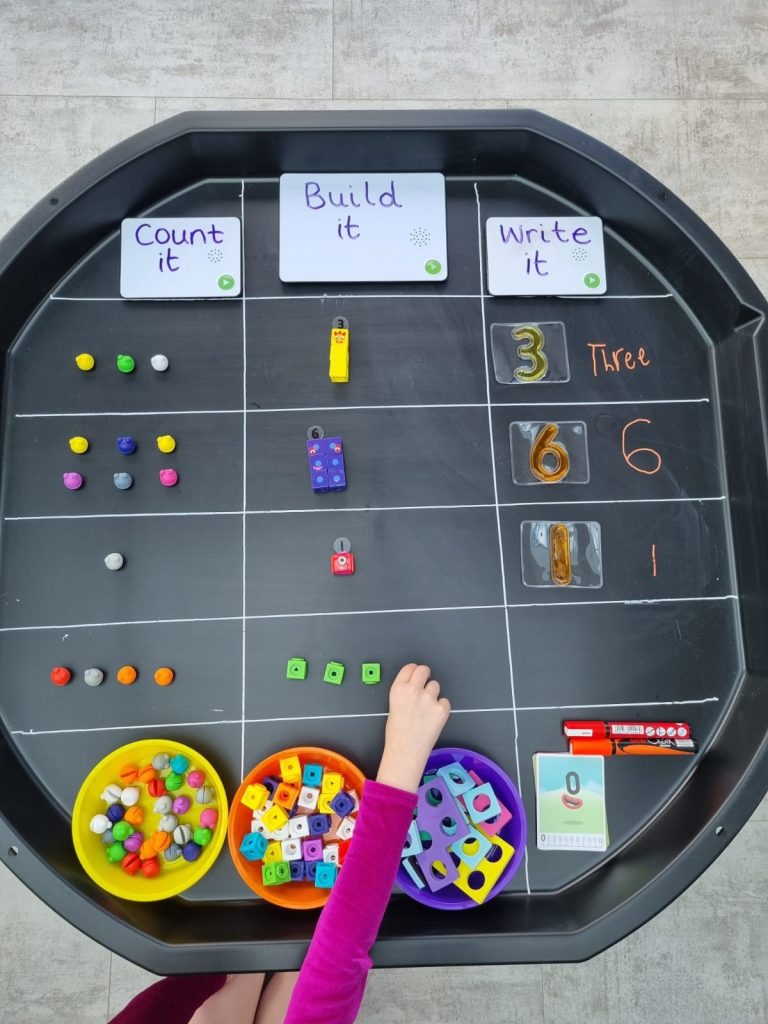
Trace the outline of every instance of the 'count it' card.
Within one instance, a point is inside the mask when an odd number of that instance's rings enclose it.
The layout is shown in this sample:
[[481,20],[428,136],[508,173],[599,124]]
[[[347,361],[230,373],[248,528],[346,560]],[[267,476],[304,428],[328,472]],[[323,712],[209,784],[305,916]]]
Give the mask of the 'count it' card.
[[486,238],[489,292],[493,295],[601,295],[607,291],[602,220],[597,217],[493,217],[486,220]]
[[438,173],[303,174],[287,173],[280,177],[279,224],[279,277],[284,282],[435,282],[447,279],[446,205],[444,176]]
[[608,844],[608,834],[606,813],[603,757],[590,755],[573,755],[565,753],[541,753],[534,755],[533,762],[536,785],[537,847],[542,850],[606,851]]

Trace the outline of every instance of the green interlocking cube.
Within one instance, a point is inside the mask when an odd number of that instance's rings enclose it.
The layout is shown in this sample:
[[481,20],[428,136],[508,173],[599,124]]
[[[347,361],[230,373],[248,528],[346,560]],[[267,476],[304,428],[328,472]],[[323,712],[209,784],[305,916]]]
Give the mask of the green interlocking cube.
[[280,861],[274,864],[276,880],[276,884],[281,884],[290,881],[291,877],[289,863]]
[[291,657],[287,663],[286,678],[291,679],[297,679],[304,680],[307,676],[307,660],[297,657]]
[[362,682],[369,685],[378,684],[381,680],[381,667],[380,663],[362,663]]
[[332,661],[327,663],[324,674],[323,679],[326,683],[338,685],[342,684],[345,672],[345,668],[343,664]]
[[262,865],[262,881],[265,886],[270,886],[278,884],[276,869],[277,865],[273,863]]

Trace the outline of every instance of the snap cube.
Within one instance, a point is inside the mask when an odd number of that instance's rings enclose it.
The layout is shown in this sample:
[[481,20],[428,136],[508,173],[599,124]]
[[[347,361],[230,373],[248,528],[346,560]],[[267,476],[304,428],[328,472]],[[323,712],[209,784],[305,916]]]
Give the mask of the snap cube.
[[331,794],[321,793],[318,800],[317,810],[321,813],[330,815],[334,812],[331,806],[331,801],[333,798]]
[[241,799],[242,804],[254,811],[258,810],[263,807],[267,799],[268,791],[266,787],[257,783],[248,786],[245,791]]
[[262,821],[267,830],[272,832],[283,827],[287,822],[289,816],[283,807],[275,805],[262,815]]
[[338,869],[337,865],[333,863],[318,863],[316,867],[315,880],[315,886],[321,888],[332,888],[336,881]]
[[310,763],[306,763],[303,769],[302,782],[305,787],[313,787],[320,786],[322,782],[323,770],[321,765]]
[[280,759],[280,771],[283,783],[293,784],[301,782],[302,771],[300,762],[298,756],[292,755],[288,757]]
[[330,490],[326,454],[326,445],[323,439],[307,440],[307,451],[310,473],[310,478],[312,489],[315,493],[323,493]]
[[269,833],[268,838],[281,842],[286,839],[290,838],[288,826],[288,822],[280,828]]
[[288,862],[302,859],[302,850],[300,840],[289,838],[281,842],[282,860]]
[[322,860],[323,850],[322,841],[318,838],[307,839],[302,842],[302,847],[303,859],[307,862],[318,861]]
[[380,663],[363,663],[361,671],[362,679],[363,684],[372,685],[378,684],[381,680],[381,667]]
[[262,865],[262,881],[265,886],[272,886],[278,884],[276,872],[276,864],[272,863]]
[[354,802],[349,795],[343,792],[339,792],[332,798],[330,805],[332,810],[343,818],[350,814],[354,807]]
[[299,816],[290,819],[286,826],[288,830],[288,835],[290,839],[303,838],[309,835],[309,828],[306,816]]
[[265,837],[258,833],[252,832],[245,835],[239,847],[240,852],[248,861],[254,861],[262,859],[267,848],[267,841]]
[[304,880],[305,874],[305,864],[301,859],[296,861],[291,861],[289,865],[291,877],[291,881],[300,881]]
[[307,662],[305,658],[293,657],[288,660],[286,671],[286,678],[291,679],[297,679],[304,680],[307,676]]
[[325,439],[327,477],[328,485],[331,491],[345,490],[347,485],[343,449],[340,437]]
[[296,787],[282,782],[275,791],[274,800],[275,804],[289,810],[296,804],[299,795],[299,791]]
[[332,383],[346,383],[349,379],[349,330],[344,328],[332,328],[329,355],[329,376]]
[[339,861],[339,848],[338,844],[327,844],[323,850],[323,863],[330,863],[338,865]]
[[345,672],[345,668],[343,664],[331,661],[327,663],[323,678],[324,682],[338,685],[342,685]]
[[272,841],[268,842],[263,858],[266,863],[275,863],[282,860],[282,847],[280,841]]
[[266,837],[271,834],[270,832],[264,824],[261,816],[257,817],[254,817],[251,823],[251,833],[262,835]]
[[305,879],[308,881],[314,882],[318,865],[319,861],[311,861],[309,862],[305,862]]
[[355,820],[348,817],[343,819],[337,829],[336,834],[339,839],[345,841],[351,839],[355,826]]
[[284,862],[279,862],[274,865],[277,884],[281,884],[290,881],[291,879],[290,867],[288,863]]
[[301,789],[299,794],[298,807],[313,810],[317,807],[320,794],[320,790],[314,786],[304,785]]
[[338,772],[325,772],[322,782],[321,789],[322,794],[333,796],[341,792],[344,782],[344,778],[342,774]]
[[267,788],[269,795],[269,799],[271,800],[275,790],[279,784],[280,780],[270,776],[266,776],[261,779],[261,784]]
[[331,571],[333,575],[352,575],[355,571],[355,558],[352,552],[344,552],[338,553],[334,552],[331,556]]
[[322,814],[308,815],[308,821],[310,834],[314,836],[320,836],[328,832],[331,826],[331,819],[329,814]]

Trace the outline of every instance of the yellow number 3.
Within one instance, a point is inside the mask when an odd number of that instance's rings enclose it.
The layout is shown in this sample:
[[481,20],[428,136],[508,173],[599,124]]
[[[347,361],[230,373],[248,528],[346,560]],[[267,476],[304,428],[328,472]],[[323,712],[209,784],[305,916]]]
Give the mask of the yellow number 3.
[[514,328],[512,334],[515,339],[526,342],[518,347],[517,353],[520,358],[529,361],[530,366],[518,368],[514,375],[516,380],[523,383],[540,381],[548,372],[548,360],[544,352],[544,336],[541,330],[537,327],[531,325]]

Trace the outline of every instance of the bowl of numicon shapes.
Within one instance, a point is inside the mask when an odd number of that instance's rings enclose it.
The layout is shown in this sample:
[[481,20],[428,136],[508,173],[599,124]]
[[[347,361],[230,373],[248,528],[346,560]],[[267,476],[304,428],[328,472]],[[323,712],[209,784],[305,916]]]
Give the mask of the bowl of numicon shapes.
[[289,909],[311,909],[323,906],[339,876],[353,835],[364,777],[358,768],[343,756],[322,748],[296,747],[279,752],[263,760],[247,775],[233,799],[228,831],[229,848],[237,871],[248,886],[266,900]]
[[223,785],[213,766],[195,750],[178,742],[152,739],[133,742],[112,752],[93,768],[80,788],[72,813],[72,837],[81,865],[94,882],[113,895],[130,900],[148,902],[176,896],[198,882],[212,866],[225,840],[228,816],[227,800]]

